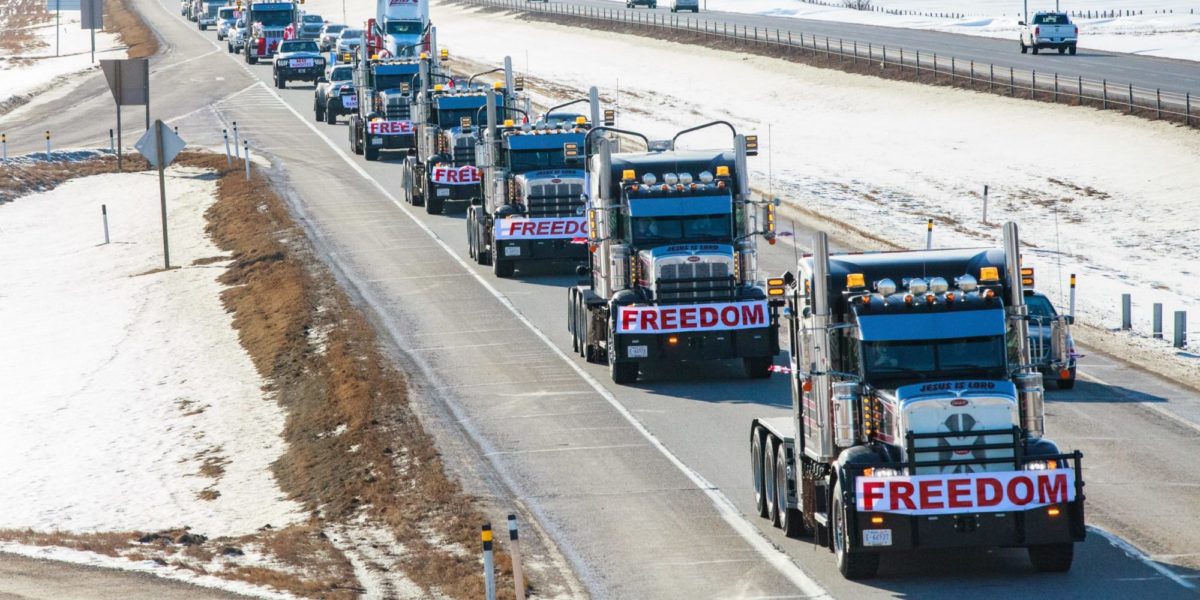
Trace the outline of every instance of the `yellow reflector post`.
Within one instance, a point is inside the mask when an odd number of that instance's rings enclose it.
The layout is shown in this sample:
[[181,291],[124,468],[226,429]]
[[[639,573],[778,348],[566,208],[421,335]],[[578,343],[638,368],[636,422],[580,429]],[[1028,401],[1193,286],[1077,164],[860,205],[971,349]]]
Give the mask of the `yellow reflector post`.
[[865,287],[865,281],[864,274],[860,273],[849,273],[846,279],[847,283],[846,284],[847,288],[860,288]]
[[729,167],[726,165],[721,165],[716,167],[716,176],[721,177],[729,177]]
[[635,179],[635,171],[631,169],[627,169],[622,171],[622,181],[631,181]]
[[982,267],[980,270],[980,281],[998,281],[999,279],[998,267]]

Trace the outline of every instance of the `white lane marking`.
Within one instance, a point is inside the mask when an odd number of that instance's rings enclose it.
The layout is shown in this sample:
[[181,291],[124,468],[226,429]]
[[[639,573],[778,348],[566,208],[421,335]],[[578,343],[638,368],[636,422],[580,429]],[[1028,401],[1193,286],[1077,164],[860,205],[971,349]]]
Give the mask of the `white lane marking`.
[[601,384],[573,360],[527,318],[508,298],[477,272],[444,240],[358,164],[340,147],[260,80],[259,84],[308,128],[319,137],[353,170],[396,206],[468,273],[523,325],[527,328],[557,356],[583,379],[623,417],[656,449],[708,497],[722,519],[772,566],[808,597],[833,598],[828,592],[785,553],[775,547],[765,535],[746,519],[731,501],[701,475],[678,458]]
[[[1136,402],[1136,404],[1150,409],[1180,424],[1200,432],[1200,424],[1192,421],[1182,416],[1170,411],[1154,402]],[[1080,371],[1078,371],[1077,376],[1104,386],[1116,389],[1115,386],[1093,375]]]
[[249,90],[258,86],[262,82],[256,82],[213,102],[207,105],[186,113],[172,117],[163,121],[167,124],[185,119],[195,114],[208,110],[215,110],[216,105],[226,102]]
[[585,446],[543,449],[520,450],[498,451],[489,453],[484,456],[518,455],[549,453],[594,450],[628,449],[631,448],[646,448],[646,444],[621,444],[617,445]]
[[[178,62],[170,63],[161,63],[156,66],[156,71],[159,71],[165,68],[172,67],[176,67],[182,65],[204,58],[213,54],[217,53],[220,49],[214,49],[212,51],[189,58]],[[218,78],[218,80],[223,80],[223,78]]]
[[1150,557],[1123,539],[1103,529],[1093,525],[1088,525],[1089,529],[1105,538],[1111,545],[1121,550],[1131,557],[1136,559],[1175,583],[1189,590],[1196,589],[1195,585],[1174,572],[1169,568],[1155,561]]

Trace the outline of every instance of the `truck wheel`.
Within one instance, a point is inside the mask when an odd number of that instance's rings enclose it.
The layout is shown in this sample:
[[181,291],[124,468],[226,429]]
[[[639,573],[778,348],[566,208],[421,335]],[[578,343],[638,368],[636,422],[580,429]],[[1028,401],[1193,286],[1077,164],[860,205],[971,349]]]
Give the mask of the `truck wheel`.
[[493,271],[496,277],[501,278],[507,278],[512,277],[515,271],[515,261],[494,259],[490,262],[492,262]]
[[364,156],[367,161],[377,161],[379,157],[379,150],[371,145],[369,139],[363,139],[363,152]]
[[1070,47],[1069,45],[1068,51],[1069,55],[1076,55],[1076,47],[1075,45],[1071,45]]
[[833,529],[831,533],[837,565],[840,573],[847,579],[854,580],[874,577],[878,573],[879,559],[879,553],[852,553],[849,549],[849,537],[847,524],[848,520],[846,511],[842,503],[842,483],[840,478],[834,487],[832,509]]
[[435,215],[439,215],[443,213],[444,203],[442,199],[435,196],[429,196],[425,202],[425,209],[427,214]]
[[760,427],[755,427],[751,434],[751,459],[752,479],[754,487],[755,510],[761,518],[766,518],[769,514],[766,503],[763,447],[765,434]]
[[231,54],[234,52],[233,47],[231,42],[229,43],[227,43],[227,52]]
[[636,383],[638,376],[638,367],[637,363],[629,362],[610,362],[610,373],[614,383],[620,385],[626,385]]
[[787,484],[786,455],[782,445],[777,449],[773,473],[775,484],[776,498],[779,526],[784,532],[786,537],[793,538],[799,538],[807,533],[800,510],[787,507]]
[[1036,44],[1031,46],[1033,56],[1034,55],[1038,55],[1039,53],[1039,48]]
[[286,89],[286,85],[287,81],[282,75],[277,75],[275,79],[276,81],[276,87],[279,89]]
[[775,488],[776,484],[773,475],[773,467],[775,460],[777,441],[772,438],[766,438],[764,442],[763,471],[763,483],[765,500],[764,505],[767,520],[774,526],[778,524],[777,496]]
[[1040,572],[1068,572],[1072,566],[1074,543],[1063,543],[1061,544],[1032,545],[1027,548],[1030,560],[1035,569]]
[[1065,47],[1062,47],[1058,48],[1058,53],[1061,55],[1065,54],[1066,50],[1066,48]]
[[1020,43],[1020,51],[1022,54],[1026,54],[1028,52],[1028,48],[1024,43],[1022,38],[1019,43]]
[[200,25],[199,26],[199,30],[202,31],[206,31],[207,27],[206,25],[202,24]]
[[337,122],[337,113],[333,110],[332,105],[332,101],[326,107],[324,111],[325,118],[325,122],[330,125],[335,125]]
[[758,379],[769,378],[771,373],[770,369],[773,364],[773,357],[747,357],[742,359],[746,376],[752,379]]
[[323,104],[318,99],[314,99],[314,109],[315,119],[318,123],[325,119],[325,108]]

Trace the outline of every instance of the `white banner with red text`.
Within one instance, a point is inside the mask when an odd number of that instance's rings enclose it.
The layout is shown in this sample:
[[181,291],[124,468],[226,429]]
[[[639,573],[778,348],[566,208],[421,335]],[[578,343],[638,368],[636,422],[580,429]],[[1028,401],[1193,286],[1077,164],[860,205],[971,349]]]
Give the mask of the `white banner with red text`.
[[499,219],[494,222],[494,237],[498,240],[505,239],[520,240],[576,238],[585,236],[586,219],[581,217],[528,218],[516,217]]
[[367,132],[373,135],[402,135],[413,134],[415,130],[413,122],[409,120],[394,121],[382,120],[372,120],[367,123]]
[[856,481],[856,507],[859,512],[883,512],[916,515],[1017,511],[1074,501],[1076,496],[1074,471],[1070,469],[1047,470],[890,477],[859,477]]
[[617,334],[650,333],[680,333],[758,328],[771,325],[767,301],[741,302],[692,305],[644,306],[622,306],[618,308],[617,323]]
[[446,185],[478,185],[481,181],[481,170],[474,166],[468,165],[460,167],[436,165],[430,169],[430,182]]

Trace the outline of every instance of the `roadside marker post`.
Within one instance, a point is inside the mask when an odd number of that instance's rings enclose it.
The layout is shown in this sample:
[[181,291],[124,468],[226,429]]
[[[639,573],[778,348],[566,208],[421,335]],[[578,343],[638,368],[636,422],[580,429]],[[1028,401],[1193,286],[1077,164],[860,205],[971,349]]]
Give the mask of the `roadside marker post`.
[[104,244],[109,244],[110,242],[108,222],[107,216],[106,205],[102,204],[102,216],[104,235]]
[[481,535],[484,557],[484,572],[485,578],[486,600],[496,600],[496,588],[494,564],[493,549],[493,534],[490,524],[484,524],[481,531]]
[[508,516],[508,523],[510,542],[510,554],[512,561],[512,566],[514,581],[516,600],[525,600],[525,588],[523,578],[523,570],[521,562],[521,557],[516,517],[513,513]]
[[1070,274],[1069,283],[1070,298],[1069,303],[1069,314],[1073,317],[1075,317],[1076,293],[1076,274]]
[[232,167],[232,159],[230,149],[229,137],[227,129],[223,129],[223,136],[224,140],[225,152],[227,160],[227,167]]
[[115,150],[114,133],[112,128],[109,129],[110,145],[110,152],[115,154]]
[[1131,294],[1127,293],[1121,294],[1121,331],[1128,331],[1132,329],[1131,314]]
[[45,130],[46,152],[46,159],[49,160],[51,159],[51,135],[50,130]]
[[236,158],[240,159],[239,138],[237,122],[233,120],[232,124],[233,134],[233,141],[235,156]]
[[983,209],[982,222],[986,225],[988,222],[987,216],[988,202],[989,190],[989,186],[985,184],[983,191]]
[[1152,328],[1152,337],[1155,339],[1164,339],[1163,328],[1163,303],[1153,303]]
[[243,141],[244,151],[245,177],[248,181],[250,177],[250,166],[249,157],[248,141]]
[[1174,334],[1173,347],[1180,349],[1186,347],[1186,311],[1175,311],[1174,316]]
[[6,133],[4,134],[0,134],[0,152],[3,155],[0,155],[0,159],[7,160],[7,148]]
[[932,217],[927,220],[927,244],[926,249],[928,250],[932,249],[933,222]]

